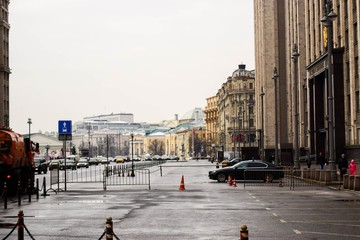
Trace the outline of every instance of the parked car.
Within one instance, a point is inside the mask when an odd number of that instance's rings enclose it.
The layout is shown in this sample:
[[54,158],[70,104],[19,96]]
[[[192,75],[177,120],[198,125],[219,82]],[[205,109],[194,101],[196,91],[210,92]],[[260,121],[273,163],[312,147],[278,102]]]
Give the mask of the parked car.
[[162,160],[162,157],[159,155],[154,155],[152,159],[155,160]]
[[74,160],[70,159],[66,159],[66,163],[65,160],[61,162],[60,166],[60,170],[71,169],[71,170],[75,170],[77,169],[76,162]]
[[51,172],[51,170],[59,169],[61,162],[65,160],[63,159],[54,159],[50,161],[48,168]]
[[222,161],[222,167],[225,167],[232,166],[240,162],[242,160],[239,158],[234,158],[230,160],[226,160]]
[[48,163],[47,163],[45,158],[43,157],[35,157],[34,159],[35,169],[35,173],[36,171],[39,175],[40,174],[43,172],[45,174],[46,174],[48,169]]
[[106,157],[102,157],[99,159],[99,163],[104,164],[110,164],[110,162]]
[[76,166],[78,167],[76,168],[85,168],[83,167],[88,168],[89,166],[88,159],[84,158],[80,158]]
[[122,156],[116,156],[115,158],[115,162],[118,163],[123,163],[127,160]]
[[265,162],[261,160],[246,160],[238,163],[232,166],[214,170],[209,171],[209,178],[215,180],[219,182],[225,182],[230,175],[232,179],[234,178],[237,180],[253,180],[272,181],[275,179],[280,179],[284,177],[283,167],[278,167],[269,163]]
[[89,166],[94,165],[98,165],[99,163],[98,159],[96,158],[90,158],[88,162],[89,164]]

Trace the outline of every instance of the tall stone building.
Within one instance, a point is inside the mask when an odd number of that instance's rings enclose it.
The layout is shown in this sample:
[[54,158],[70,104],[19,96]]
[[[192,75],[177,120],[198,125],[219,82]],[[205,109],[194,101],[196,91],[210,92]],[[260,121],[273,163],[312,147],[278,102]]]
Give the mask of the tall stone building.
[[[256,94],[258,114],[257,119],[258,128],[263,132],[263,141],[265,153],[263,158],[267,159],[272,155],[277,156],[279,163],[286,164],[292,164],[293,146],[295,136],[294,131],[295,118],[294,111],[295,106],[294,91],[302,88],[305,74],[305,70],[301,70],[301,64],[304,63],[305,55],[305,47],[304,40],[305,36],[304,27],[304,5],[303,1],[288,0],[254,0],[255,32],[255,42]],[[299,55],[297,67],[299,80],[297,86],[294,86],[294,75],[295,65],[292,59],[292,52],[295,44],[298,48]],[[301,129],[299,131],[301,148],[305,147],[303,124],[300,124]],[[304,111],[299,111],[299,123],[304,123]],[[299,98],[299,104],[303,103],[303,97],[298,90]],[[304,106],[300,105],[299,108],[304,110]]]
[[[359,57],[358,41],[359,1],[345,0],[309,0],[305,1],[287,0],[254,0],[255,22],[256,86],[256,99],[261,100],[260,90],[263,89],[264,111],[259,110],[257,122],[259,127],[263,116],[264,120],[264,141],[266,153],[274,152],[276,143],[276,126],[281,126],[278,130],[278,144],[279,158],[287,164],[293,164],[295,150],[300,150],[300,156],[309,154],[314,156],[322,152],[327,158],[331,157],[329,152],[333,152],[332,161],[339,157],[341,153],[346,153],[349,158],[360,158],[360,113]],[[275,95],[274,79],[277,80],[277,91]],[[274,78],[274,66],[277,68],[277,77]],[[256,105],[260,109],[260,100]]]
[[0,50],[0,91],[0,126],[5,126],[9,127],[9,76],[10,72],[9,63],[9,32],[10,26],[8,20],[9,13],[8,12],[9,0],[1,0],[0,3],[1,11],[0,15],[1,19],[0,30],[1,34],[0,35],[0,43],[1,41]]

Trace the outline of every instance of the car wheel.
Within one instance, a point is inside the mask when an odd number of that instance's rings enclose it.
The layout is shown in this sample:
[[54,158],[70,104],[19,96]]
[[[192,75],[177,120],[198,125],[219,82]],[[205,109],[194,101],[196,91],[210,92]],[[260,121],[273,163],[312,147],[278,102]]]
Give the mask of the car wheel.
[[44,172],[45,175],[47,173],[47,169],[44,169],[43,173]]
[[218,174],[217,177],[218,182],[225,182],[227,178],[226,175],[221,173],[222,174]]
[[41,174],[41,170],[39,168],[38,173],[39,174]]
[[268,174],[265,174],[264,182],[272,182],[273,180],[273,175],[270,173],[266,173]]

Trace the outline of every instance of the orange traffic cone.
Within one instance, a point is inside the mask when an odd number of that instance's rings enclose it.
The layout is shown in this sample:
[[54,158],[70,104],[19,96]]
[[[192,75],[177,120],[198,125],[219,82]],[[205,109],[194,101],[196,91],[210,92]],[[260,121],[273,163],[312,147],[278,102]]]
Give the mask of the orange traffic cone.
[[236,183],[236,179],[235,178],[231,181],[233,182],[232,185],[233,187],[237,187]]
[[228,179],[228,185],[231,186],[232,184],[231,176],[229,174]]
[[184,180],[184,176],[182,174],[181,183],[179,189],[180,190],[185,190]]

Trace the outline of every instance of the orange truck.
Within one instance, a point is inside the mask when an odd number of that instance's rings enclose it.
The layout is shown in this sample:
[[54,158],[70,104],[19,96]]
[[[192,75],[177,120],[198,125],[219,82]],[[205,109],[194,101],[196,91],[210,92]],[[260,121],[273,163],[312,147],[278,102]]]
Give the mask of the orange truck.
[[0,196],[3,191],[6,182],[7,190],[8,194],[17,194],[19,187],[20,183],[20,193],[25,192],[29,187],[34,188],[34,176],[35,172],[34,159],[34,154],[39,151],[39,145],[32,142],[29,138],[25,138],[20,134],[13,131],[9,128],[5,127],[0,127]]

